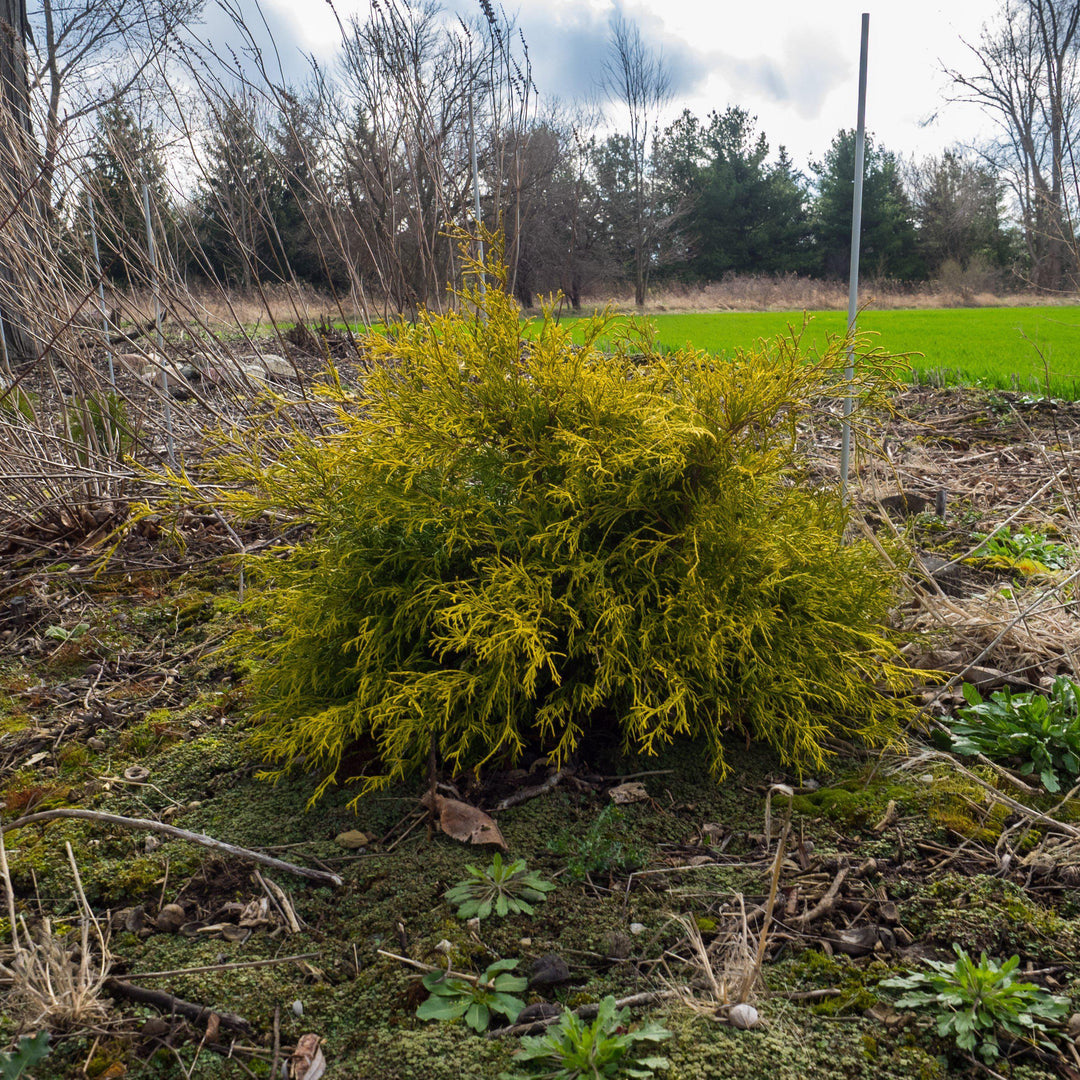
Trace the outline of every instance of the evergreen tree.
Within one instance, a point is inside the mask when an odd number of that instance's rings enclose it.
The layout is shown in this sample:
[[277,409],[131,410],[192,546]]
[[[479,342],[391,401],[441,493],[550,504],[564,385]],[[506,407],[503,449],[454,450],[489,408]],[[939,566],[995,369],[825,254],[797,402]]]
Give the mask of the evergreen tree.
[[[148,186],[156,226],[163,221],[168,225],[170,219],[165,160],[161,145],[152,127],[141,125],[133,112],[122,102],[112,102],[100,111],[89,155],[90,171],[85,184],[85,196],[93,200],[96,227],[103,274],[107,277],[127,283],[145,280],[147,267],[146,229],[142,189],[144,181]],[[85,205],[80,205],[77,223],[78,231],[86,236],[88,228]]]
[[206,142],[202,179],[196,199],[196,233],[201,250],[200,267],[224,281],[250,287],[255,280],[282,279],[287,276],[281,244],[276,231],[276,213],[283,200],[283,185],[267,141],[267,134],[252,102],[243,95],[226,100],[213,110],[211,135]]
[[769,146],[764,134],[754,132],[755,119],[740,107],[730,107],[722,113],[712,112],[704,125],[687,111],[666,131],[657,153],[657,166],[665,178],[671,217],[682,216],[681,229],[686,245],[681,268],[695,278],[713,280],[730,271],[772,273],[810,270],[809,236],[805,186],[782,147],[775,163],[769,163]]
[[[908,280],[925,279],[926,266],[919,252],[912,207],[902,183],[896,155],[879,147],[866,135],[860,263],[862,274]],[[847,276],[849,266],[855,168],[855,131],[848,129],[839,132],[822,160],[810,165],[816,176],[812,221],[819,273],[832,278]]]
[[283,100],[276,122],[270,134],[276,167],[280,180],[272,207],[275,231],[287,266],[298,279],[325,285],[330,278],[340,283],[347,279],[336,257],[328,251],[331,245],[320,243],[319,227],[327,206],[325,194],[330,182],[320,165],[322,158],[320,150],[321,136],[318,114],[318,101],[290,95]]

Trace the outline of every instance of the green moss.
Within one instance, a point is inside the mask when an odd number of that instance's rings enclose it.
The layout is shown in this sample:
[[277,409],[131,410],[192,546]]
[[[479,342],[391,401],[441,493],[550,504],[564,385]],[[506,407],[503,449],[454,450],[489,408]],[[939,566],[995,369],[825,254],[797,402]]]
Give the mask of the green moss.
[[[872,825],[884,815],[890,801],[895,801],[899,808],[906,810],[915,806],[920,795],[913,787],[900,784],[893,780],[874,779],[867,781],[858,777],[846,780],[836,786],[822,787],[814,791],[797,793],[791,801],[793,811],[811,818],[823,818],[849,828]],[[782,796],[773,800],[777,806],[784,806],[788,800]]]

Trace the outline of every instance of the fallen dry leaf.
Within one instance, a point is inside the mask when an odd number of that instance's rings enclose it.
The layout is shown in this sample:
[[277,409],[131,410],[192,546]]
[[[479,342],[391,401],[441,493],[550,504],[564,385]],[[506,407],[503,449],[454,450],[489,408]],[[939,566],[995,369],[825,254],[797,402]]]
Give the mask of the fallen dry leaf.
[[342,847],[351,850],[355,850],[366,846],[372,842],[376,837],[359,830],[350,830],[339,834],[335,838],[335,842]]
[[[495,821],[484,812],[466,803],[436,794],[434,796],[434,809],[438,816],[438,823],[441,830],[453,839],[478,845],[493,844],[507,852],[508,847]],[[427,809],[432,809],[432,793],[427,791],[420,801]]]
[[315,1034],[306,1034],[300,1038],[290,1060],[290,1077],[294,1080],[318,1080],[325,1075],[326,1063],[320,1046],[321,1038]]

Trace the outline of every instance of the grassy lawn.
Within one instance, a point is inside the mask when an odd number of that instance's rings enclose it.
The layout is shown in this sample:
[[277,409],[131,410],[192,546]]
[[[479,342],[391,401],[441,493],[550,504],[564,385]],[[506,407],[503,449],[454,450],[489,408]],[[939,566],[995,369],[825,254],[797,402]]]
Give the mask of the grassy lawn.
[[[1048,364],[1051,396],[1073,399],[1080,398],[1080,307],[1020,307],[1010,308],[892,310],[866,313],[859,319],[859,329],[877,334],[877,344],[895,354],[910,354],[910,363],[920,377],[942,384],[975,384],[1042,394],[1046,383],[1043,356]],[[676,348],[688,345],[721,354],[752,345],[760,338],[770,338],[802,326],[802,312],[735,313],[649,315],[662,346]],[[827,335],[843,333],[846,317],[842,312],[814,312],[806,333],[807,344],[823,343]]]

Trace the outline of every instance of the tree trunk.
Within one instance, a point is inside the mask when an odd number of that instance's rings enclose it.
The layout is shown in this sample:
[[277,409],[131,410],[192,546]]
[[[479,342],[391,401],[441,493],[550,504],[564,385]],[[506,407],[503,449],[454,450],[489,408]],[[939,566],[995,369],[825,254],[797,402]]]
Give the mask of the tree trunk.
[[25,254],[21,260],[16,253],[21,246],[23,252],[34,250],[19,242],[28,227],[36,196],[31,189],[35,179],[33,164],[36,157],[32,142],[29,113],[26,42],[27,28],[25,0],[0,0],[0,209],[0,218],[12,211],[12,217],[0,229],[0,329],[3,333],[9,361],[17,363],[36,358],[37,350],[26,324],[26,296],[30,291],[25,285]]

